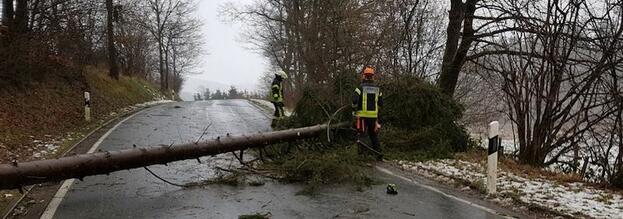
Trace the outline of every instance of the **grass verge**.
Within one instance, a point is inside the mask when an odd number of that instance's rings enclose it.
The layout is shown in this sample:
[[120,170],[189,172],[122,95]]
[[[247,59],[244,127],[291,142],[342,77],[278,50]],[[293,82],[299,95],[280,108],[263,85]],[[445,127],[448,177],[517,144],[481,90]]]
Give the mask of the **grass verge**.
[[[32,83],[27,87],[7,87],[0,89],[0,127],[4,127],[0,131],[0,163],[6,163],[13,160],[22,161],[32,160],[54,156],[32,157],[35,153],[43,150],[46,143],[52,142],[56,146],[63,146],[70,145],[93,128],[97,127],[106,120],[115,116],[120,109],[136,104],[154,100],[161,97],[157,89],[150,83],[140,79],[122,76],[119,81],[112,80],[106,75],[104,70],[88,67],[83,74],[72,77],[58,78],[52,78],[45,82]],[[84,91],[90,91],[92,101],[92,122],[84,122]]]
[[[151,101],[162,97],[156,87],[150,83],[140,79],[122,76],[118,82],[108,77],[105,70],[92,67],[87,67],[82,74],[57,76],[50,73],[47,79],[24,86],[16,87],[1,87],[0,92],[0,127],[4,127],[0,131],[0,163],[7,163],[13,160],[24,161],[59,157],[90,132],[103,124],[108,120],[116,117],[120,110],[135,104]],[[0,215],[4,215],[9,205],[22,195],[16,190],[0,190]],[[83,115],[84,105],[83,92],[86,90],[90,91],[92,100],[92,122],[86,122]],[[50,150],[47,145],[53,145],[54,149]]]

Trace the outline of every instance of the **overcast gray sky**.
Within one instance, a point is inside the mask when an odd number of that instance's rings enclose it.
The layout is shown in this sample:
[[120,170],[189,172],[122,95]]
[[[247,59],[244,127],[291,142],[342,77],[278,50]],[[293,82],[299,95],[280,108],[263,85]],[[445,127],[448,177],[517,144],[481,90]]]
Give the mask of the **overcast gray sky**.
[[245,87],[258,83],[260,75],[268,68],[263,57],[255,51],[248,49],[249,45],[242,39],[241,34],[243,27],[239,24],[224,23],[219,15],[219,10],[221,5],[227,2],[233,2],[238,5],[251,3],[254,0],[200,0],[197,12],[199,17],[204,23],[202,32],[204,45],[207,54],[201,57],[201,64],[198,71],[202,74],[188,76],[189,82],[187,86],[193,86],[194,83],[189,81],[194,79],[206,80],[220,83],[228,85],[241,85]]

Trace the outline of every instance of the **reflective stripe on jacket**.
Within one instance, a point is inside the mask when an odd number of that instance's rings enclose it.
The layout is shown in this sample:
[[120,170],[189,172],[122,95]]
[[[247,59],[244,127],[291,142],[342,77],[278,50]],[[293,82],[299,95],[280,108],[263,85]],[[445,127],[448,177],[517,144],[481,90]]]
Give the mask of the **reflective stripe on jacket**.
[[279,103],[283,102],[284,95],[283,94],[283,88],[280,82],[280,81],[275,80],[272,84],[271,90],[273,102],[275,102]]
[[355,89],[355,98],[353,102],[353,107],[356,111],[356,116],[363,118],[378,118],[379,112],[379,107],[382,106],[382,93],[379,87],[374,85],[370,83],[363,83],[361,87]]

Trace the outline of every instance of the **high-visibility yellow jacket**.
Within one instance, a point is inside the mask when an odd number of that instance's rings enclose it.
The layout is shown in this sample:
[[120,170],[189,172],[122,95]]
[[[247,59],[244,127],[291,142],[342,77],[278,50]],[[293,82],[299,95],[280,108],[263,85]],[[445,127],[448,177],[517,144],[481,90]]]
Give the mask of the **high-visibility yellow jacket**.
[[284,98],[283,89],[283,87],[281,81],[276,78],[275,79],[272,84],[271,90],[273,102],[278,103],[282,103]]
[[382,93],[379,87],[375,85],[372,81],[364,81],[360,87],[356,88],[353,98],[353,108],[355,111],[357,116],[361,118],[378,118],[380,106],[381,108],[383,104]]

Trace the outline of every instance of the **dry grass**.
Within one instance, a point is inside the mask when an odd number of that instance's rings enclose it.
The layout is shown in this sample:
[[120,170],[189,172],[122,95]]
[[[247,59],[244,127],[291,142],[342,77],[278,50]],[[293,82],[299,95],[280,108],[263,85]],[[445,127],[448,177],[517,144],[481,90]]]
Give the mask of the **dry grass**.
[[[62,140],[67,137],[67,133],[73,132],[75,136],[68,136],[75,140],[82,133],[97,126],[96,122],[110,117],[110,113],[134,104],[151,100],[159,93],[151,84],[135,78],[123,77],[117,82],[106,76],[105,71],[90,67],[85,70],[86,74],[64,75],[48,75],[46,80],[42,82],[33,82],[25,87],[4,87],[0,89],[0,142],[0,163],[6,163],[12,160],[24,161],[32,159],[31,155],[43,149],[38,147],[34,140],[39,140],[43,142],[57,141],[61,144],[68,144]],[[82,93],[86,90],[90,90],[92,94],[92,114],[94,122],[88,123],[84,121],[83,116],[84,102]]]
[[[159,94],[157,89],[148,82],[136,78],[122,77],[119,81],[115,81],[106,76],[105,71],[87,67],[85,75],[48,75],[44,82],[33,82],[27,87],[11,87],[5,86],[0,88],[0,131],[0,163],[7,163],[13,160],[24,161],[36,159],[31,156],[35,153],[45,149],[37,146],[34,140],[45,142],[56,141],[59,145],[58,151],[44,156],[41,158],[53,158],[60,155],[89,131],[99,126],[101,122],[111,117],[110,113],[131,105],[152,100]],[[83,116],[84,103],[83,92],[88,87],[92,94],[93,120],[89,123],[85,122]],[[0,216],[10,202],[21,195],[15,190],[0,190]],[[5,194],[11,194],[11,197],[4,197]]]
[[[504,171],[512,173],[519,176],[530,179],[544,179],[552,181],[562,185],[566,185],[572,183],[583,183],[586,185],[596,188],[604,189],[617,194],[623,195],[623,189],[614,188],[605,184],[601,184],[586,182],[579,174],[568,174],[550,171],[540,168],[518,163],[517,161],[509,158],[500,158],[500,161],[497,167]],[[472,149],[471,151],[455,154],[456,159],[479,164],[485,168],[487,164],[487,151],[480,149]]]
[[[498,167],[503,170],[514,174],[520,176],[528,178],[538,178],[550,180],[563,184],[578,182],[583,182],[582,177],[576,174],[567,174],[554,172],[545,170],[541,168],[531,166],[518,163],[517,161],[509,158],[500,158],[500,162],[498,163]],[[483,166],[486,166],[487,160],[487,153],[485,150],[475,149],[464,153],[460,153],[456,155],[457,159],[474,163],[477,163]]]

